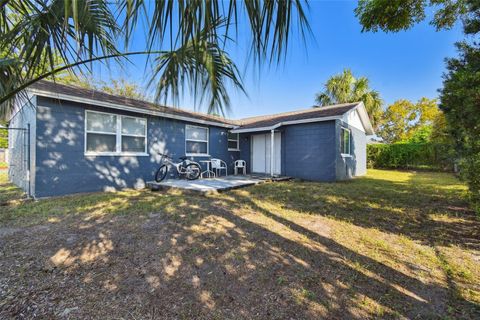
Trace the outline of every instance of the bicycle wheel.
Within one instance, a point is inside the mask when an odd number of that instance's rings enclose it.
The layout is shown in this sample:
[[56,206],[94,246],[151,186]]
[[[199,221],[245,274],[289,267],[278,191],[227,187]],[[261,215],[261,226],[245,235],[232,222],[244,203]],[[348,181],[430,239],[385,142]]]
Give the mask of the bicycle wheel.
[[155,180],[156,182],[160,182],[166,177],[168,169],[166,165],[162,165],[157,171],[155,175]]
[[199,178],[201,173],[201,169],[199,165],[195,163],[191,163],[185,166],[185,175],[186,179],[191,180],[195,180]]

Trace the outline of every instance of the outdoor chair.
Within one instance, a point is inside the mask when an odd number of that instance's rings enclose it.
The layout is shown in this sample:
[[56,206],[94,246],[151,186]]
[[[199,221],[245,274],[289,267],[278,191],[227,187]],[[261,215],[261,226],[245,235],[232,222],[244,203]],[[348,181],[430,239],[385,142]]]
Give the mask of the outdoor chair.
[[236,160],[234,163],[234,171],[235,175],[238,175],[238,170],[241,169],[242,169],[242,174],[245,175],[246,173],[246,161],[244,160]]
[[219,172],[221,173],[223,169],[225,172],[226,177],[228,174],[228,168],[226,162],[220,159],[212,158],[211,161],[212,170],[214,171],[217,177],[219,176]]

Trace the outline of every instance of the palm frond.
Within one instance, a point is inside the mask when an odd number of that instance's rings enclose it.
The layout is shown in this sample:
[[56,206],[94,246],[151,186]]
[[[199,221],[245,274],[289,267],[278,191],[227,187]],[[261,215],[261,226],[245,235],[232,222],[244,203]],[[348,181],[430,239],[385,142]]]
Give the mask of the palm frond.
[[373,126],[376,128],[380,125],[380,123],[383,111],[383,105],[384,103],[380,96],[379,92],[374,90],[367,90],[363,95],[359,97],[358,101],[362,101],[363,102],[368,113]]
[[383,101],[377,91],[370,89],[368,78],[364,77],[356,78],[355,77],[350,69],[344,69],[342,73],[335,75],[328,79],[324,86],[324,90],[317,94],[315,100],[319,105],[323,106],[338,103],[346,103],[362,101],[366,108],[373,126],[377,127],[381,119],[383,103]]
[[352,91],[352,96],[354,100],[359,101],[362,96],[369,92],[369,82],[368,78],[364,77],[360,77],[360,78],[354,80]]
[[[208,112],[225,115],[225,111],[229,112],[230,100],[226,84],[230,81],[235,88],[245,93],[241,77],[235,64],[214,38],[219,36],[215,31],[217,27],[216,25],[209,29],[203,30],[196,38],[173,50],[163,52],[156,60],[156,65],[150,85],[156,85],[155,101],[160,102],[165,102],[171,99],[175,105],[184,93],[184,88],[188,87],[193,95],[199,98],[201,103],[205,101],[208,105]],[[223,23],[219,21],[217,25]]]
[[[20,74],[21,64],[19,60],[15,58],[0,58],[0,95],[4,92],[10,92],[14,89],[18,82],[17,75]],[[15,103],[15,99],[9,99],[0,104],[0,119],[7,119],[10,115],[13,110]]]
[[[268,60],[278,62],[286,53],[289,41],[289,36],[296,26],[304,38],[312,33],[307,18],[308,2],[300,0],[283,0],[279,1],[263,0],[250,0],[240,1],[232,0],[226,5],[216,0],[155,0],[153,4],[152,14],[148,18],[149,31],[148,36],[148,49],[153,50],[155,45],[161,49],[166,42],[173,48],[177,46],[182,46],[195,39],[202,30],[212,29],[210,43],[220,38],[217,34],[222,34],[225,38],[238,35],[239,24],[247,21],[252,42],[252,50],[258,61]],[[122,0],[119,6],[125,15],[123,26],[127,38],[131,35],[137,24],[140,14],[146,11],[147,2],[143,0]],[[218,20],[224,21],[224,25],[220,28],[214,29]]]
[[[245,93],[237,67],[224,50],[232,35],[238,39],[239,24],[247,22],[250,33],[252,50],[257,61],[279,62],[286,53],[291,32],[297,27],[304,37],[311,32],[306,16],[308,2],[300,0],[248,0],[242,1],[230,0],[228,4],[217,0],[121,0],[114,5],[106,0],[9,0],[0,3],[0,59],[14,58],[19,63],[17,68],[9,67],[10,79],[14,79],[16,84],[8,83],[6,78],[1,78],[0,91],[2,102],[27,84],[46,75],[54,76],[61,66],[70,67],[69,71],[82,70],[85,61],[107,61],[104,57],[112,57],[119,62],[124,55],[117,48],[120,33],[124,32],[126,45],[132,38],[133,32],[140,21],[146,24],[147,37],[146,52],[161,51],[155,73],[157,96],[162,95],[178,98],[186,84],[201,101],[207,101],[209,112],[223,113],[231,105],[227,89],[229,81],[238,89]],[[119,9],[114,15],[114,8]]]
[[332,97],[333,103],[344,103],[351,102],[352,96],[352,87],[355,81],[355,79],[350,69],[346,69],[340,74],[335,75],[329,79],[325,85],[325,89],[330,95]]
[[333,102],[331,97],[326,93],[322,92],[317,94],[315,99],[316,103],[320,106],[324,106],[331,105]]
[[46,68],[53,69],[55,59],[54,55],[56,52],[65,63],[86,58],[92,58],[96,55],[104,55],[119,54],[115,42],[119,29],[106,1],[98,0],[84,0],[70,1],[56,0],[52,1],[42,0],[29,0],[13,1],[8,2],[4,9],[10,15],[22,17],[11,26],[9,31],[0,34],[0,41],[3,51],[11,55],[17,54],[19,59],[25,62],[24,69],[27,77],[37,73],[37,71]]
[[122,56],[116,47],[117,38],[120,30],[106,0],[78,0],[74,1],[64,0],[11,0],[3,3],[0,7],[0,38],[0,58],[4,62],[14,58],[16,67],[8,66],[8,72],[4,70],[9,77],[0,77],[0,95],[2,99],[2,109],[11,107],[11,103],[6,103],[5,97],[13,98],[12,93],[16,92],[27,83],[46,74],[54,77],[55,73],[50,72],[61,66],[69,65],[79,67],[77,62],[88,60],[92,61],[101,60],[94,58],[109,56],[119,60]]

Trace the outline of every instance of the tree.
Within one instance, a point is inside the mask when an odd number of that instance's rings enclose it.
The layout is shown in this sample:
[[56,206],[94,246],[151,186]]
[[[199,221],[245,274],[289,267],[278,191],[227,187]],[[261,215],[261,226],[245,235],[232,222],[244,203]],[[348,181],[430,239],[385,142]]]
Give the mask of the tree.
[[[464,41],[456,44],[460,57],[447,59],[447,71],[444,75],[443,87],[440,91],[440,108],[444,113],[450,138],[442,137],[447,140],[454,141],[456,150],[456,157],[460,162],[462,175],[468,183],[473,205],[480,214],[480,143],[477,139],[480,135],[480,70],[480,43]],[[427,6],[439,5],[439,9],[435,13],[434,19],[431,23],[439,29],[451,27],[458,20],[462,21],[465,35],[478,39],[480,31],[480,2],[476,0],[460,0],[456,1],[444,0],[396,0],[392,1],[374,0],[360,0],[355,12],[363,27],[363,31],[398,31],[408,29],[425,18],[425,10]],[[431,134],[436,135],[435,131]]]
[[117,79],[111,79],[107,82],[96,79],[92,77],[87,77],[82,75],[78,76],[71,75],[67,73],[67,74],[56,77],[55,80],[59,83],[77,86],[88,89],[92,89],[105,92],[106,93],[141,100],[150,100],[145,93],[137,83],[127,80],[123,78]]
[[387,108],[382,117],[381,126],[377,134],[385,141],[389,143],[402,142],[425,142],[429,141],[433,128],[433,124],[435,120],[441,113],[438,107],[436,99],[421,98],[416,104],[404,99],[396,101]]
[[453,146],[454,142],[449,132],[450,129],[447,122],[446,117],[444,112],[440,112],[437,117],[433,120],[431,134],[430,139],[433,143],[446,145]]
[[130,98],[142,100],[148,100],[145,93],[141,89],[138,84],[126,80],[122,78],[120,79],[111,79],[110,84],[105,84],[100,87],[100,90],[110,94],[118,95]]
[[320,92],[316,95],[316,103],[322,106],[340,103],[348,103],[362,101],[365,105],[367,111],[373,126],[377,128],[382,112],[383,101],[377,91],[370,89],[369,84],[369,80],[365,77],[355,78],[350,69],[344,69],[342,73],[335,75],[328,79],[324,86],[324,90]]
[[[448,125],[455,144],[461,167],[461,173],[468,183],[472,200],[476,209],[480,214],[480,94],[480,45],[477,41],[470,42],[464,41],[457,44],[459,56],[447,60],[447,71],[444,75],[443,89],[440,90],[440,107],[445,113]],[[477,37],[480,33],[480,3],[476,1],[468,1],[469,14],[464,23],[464,31],[466,35]]]
[[371,31],[375,32],[379,30],[387,32],[396,32],[409,29],[415,24],[423,21],[426,17],[425,11],[429,8],[435,10],[434,18],[430,23],[435,26],[437,30],[450,28],[462,17],[467,13],[466,1],[462,0],[453,1],[449,0],[392,0],[388,1],[382,0],[359,0],[355,13],[363,27],[362,31]]
[[[238,38],[238,25],[245,26],[251,40],[251,55],[258,64],[265,61],[279,63],[285,54],[292,30],[296,25],[303,35],[310,31],[305,12],[307,5],[300,0],[270,1],[264,0],[230,1],[226,2],[212,1],[166,1],[122,0],[112,3],[106,0],[82,0],[74,1],[52,0],[12,0],[2,2],[0,9],[0,59],[0,112],[4,114],[12,108],[15,97],[31,84],[43,78],[55,75],[65,70],[88,71],[90,63],[111,60],[122,64],[127,56],[135,54],[148,54],[155,65],[155,72],[149,84],[156,90],[155,98],[157,102],[171,98],[176,101],[185,87],[208,104],[208,111],[222,113],[229,108],[228,82],[240,91],[244,91],[241,78],[235,63],[229,56],[226,48]],[[127,52],[133,36],[138,29],[148,35],[144,49],[137,52]],[[57,64],[53,59],[55,52],[60,55],[61,63]],[[11,19],[19,15],[23,19]]]

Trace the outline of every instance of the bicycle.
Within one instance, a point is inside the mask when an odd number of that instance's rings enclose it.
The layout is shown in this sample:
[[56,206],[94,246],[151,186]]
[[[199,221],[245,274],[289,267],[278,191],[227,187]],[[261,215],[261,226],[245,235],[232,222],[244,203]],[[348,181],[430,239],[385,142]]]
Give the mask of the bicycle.
[[201,169],[200,165],[196,162],[190,160],[185,156],[179,157],[180,162],[174,163],[172,157],[166,155],[162,155],[161,162],[162,163],[155,175],[155,181],[160,182],[165,179],[168,172],[168,167],[173,166],[176,168],[177,172],[180,176],[184,176],[188,180],[195,180],[199,178],[201,173]]

